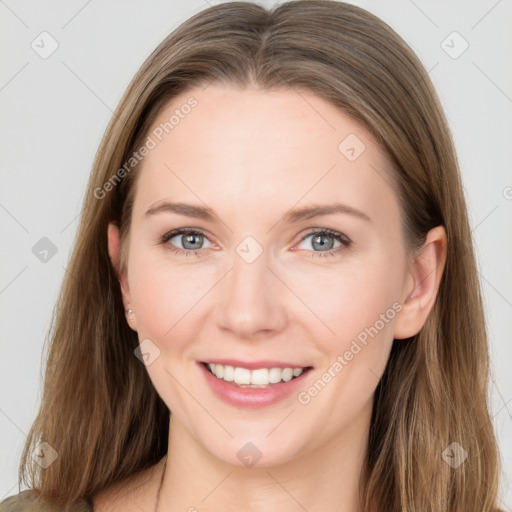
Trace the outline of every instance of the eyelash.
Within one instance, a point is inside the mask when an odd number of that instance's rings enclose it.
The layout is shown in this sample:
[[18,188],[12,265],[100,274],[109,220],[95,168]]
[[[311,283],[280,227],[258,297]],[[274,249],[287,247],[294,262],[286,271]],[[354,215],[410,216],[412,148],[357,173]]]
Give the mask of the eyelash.
[[[308,233],[301,238],[300,242],[313,235],[322,234],[331,236],[341,243],[339,247],[325,251],[305,251],[311,254],[307,256],[313,258],[320,257],[337,256],[338,253],[349,247],[353,242],[344,234],[325,228],[318,228]],[[199,234],[207,238],[205,233],[199,229],[183,228],[173,230],[163,235],[160,240],[160,244],[165,244],[171,239],[181,234]],[[199,257],[202,249],[194,250],[184,250],[176,247],[169,244],[169,250],[174,253],[181,256],[195,256]]]

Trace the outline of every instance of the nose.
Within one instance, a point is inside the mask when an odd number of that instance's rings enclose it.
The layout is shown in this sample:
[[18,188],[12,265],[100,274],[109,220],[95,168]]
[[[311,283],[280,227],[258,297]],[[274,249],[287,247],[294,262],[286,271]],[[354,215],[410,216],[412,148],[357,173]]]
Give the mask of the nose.
[[253,340],[264,337],[271,337],[275,336],[284,329],[288,321],[285,296],[287,289],[270,266],[266,253],[264,252],[254,261],[249,263],[237,254],[234,258],[232,267],[223,280],[224,282],[218,293],[223,297],[218,303],[216,318],[219,329],[229,332],[238,339]]

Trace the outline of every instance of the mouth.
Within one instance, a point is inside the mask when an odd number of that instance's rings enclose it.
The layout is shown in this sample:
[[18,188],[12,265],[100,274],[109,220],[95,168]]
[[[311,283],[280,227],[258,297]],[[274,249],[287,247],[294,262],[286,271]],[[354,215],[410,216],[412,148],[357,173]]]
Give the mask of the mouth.
[[311,366],[302,367],[292,366],[287,367],[281,366],[272,366],[249,369],[249,368],[238,366],[202,362],[201,363],[208,372],[219,380],[238,388],[259,389],[265,389],[277,386],[291,381],[297,379],[312,369]]

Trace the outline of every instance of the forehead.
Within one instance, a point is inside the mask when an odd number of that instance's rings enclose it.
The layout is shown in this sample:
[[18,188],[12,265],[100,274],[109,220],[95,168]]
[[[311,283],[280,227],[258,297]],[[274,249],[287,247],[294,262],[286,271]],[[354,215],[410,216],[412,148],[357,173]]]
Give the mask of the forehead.
[[384,203],[396,210],[396,198],[391,185],[390,166],[386,156],[366,129],[333,105],[310,92],[285,89],[266,91],[258,89],[238,89],[210,83],[206,88],[195,88],[178,95],[159,113],[148,134],[155,145],[144,158],[137,172],[142,173],[138,178],[134,213],[162,199],[174,199],[207,204],[215,209],[230,206],[230,215],[235,210],[259,215],[264,204],[272,209],[274,205],[282,212],[297,204],[343,201],[376,216]]

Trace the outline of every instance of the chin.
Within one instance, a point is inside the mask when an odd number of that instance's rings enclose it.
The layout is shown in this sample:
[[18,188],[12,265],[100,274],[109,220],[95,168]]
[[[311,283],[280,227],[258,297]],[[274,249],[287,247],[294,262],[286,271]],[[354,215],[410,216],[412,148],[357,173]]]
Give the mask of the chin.
[[[266,437],[268,433],[253,435],[240,435],[223,443],[219,443],[219,439],[213,439],[203,446],[216,458],[230,465],[241,468],[269,468],[278,466],[286,463],[298,456],[301,450],[297,439],[288,435],[284,438],[275,432],[270,437]],[[275,436],[273,440],[269,438]]]

